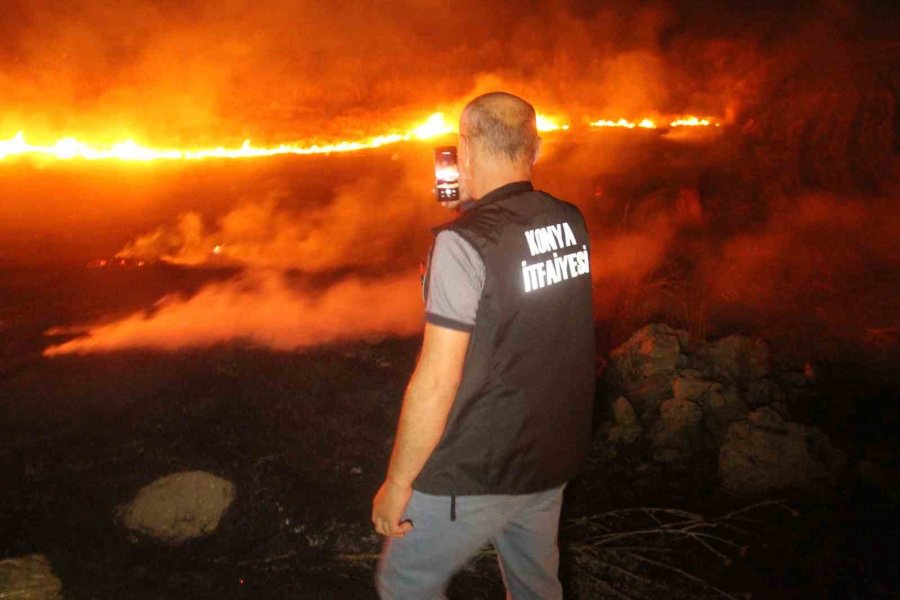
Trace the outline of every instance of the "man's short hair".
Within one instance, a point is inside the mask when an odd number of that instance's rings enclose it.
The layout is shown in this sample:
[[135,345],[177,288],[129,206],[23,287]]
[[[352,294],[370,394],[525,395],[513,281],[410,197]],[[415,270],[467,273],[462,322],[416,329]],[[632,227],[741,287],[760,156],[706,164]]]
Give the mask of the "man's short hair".
[[493,155],[504,155],[512,160],[531,155],[534,150],[537,138],[536,113],[532,105],[520,97],[504,92],[492,92],[477,97],[468,103],[463,112],[464,135],[477,140],[483,148]]

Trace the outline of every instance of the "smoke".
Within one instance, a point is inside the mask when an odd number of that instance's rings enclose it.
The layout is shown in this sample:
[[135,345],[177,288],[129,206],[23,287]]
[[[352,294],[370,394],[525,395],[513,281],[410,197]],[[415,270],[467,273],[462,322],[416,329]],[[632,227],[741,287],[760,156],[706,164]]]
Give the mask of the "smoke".
[[318,293],[296,289],[282,272],[264,270],[246,272],[228,281],[207,285],[190,298],[168,295],[157,302],[152,311],[140,311],[112,322],[81,328],[54,328],[47,335],[82,334],[72,340],[46,348],[43,355],[82,354],[141,348],[166,351],[187,348],[201,348],[235,340],[281,350],[297,349],[323,343],[383,335],[408,335],[417,331],[422,324],[420,283],[414,274],[394,276],[374,282],[353,278],[343,280]]
[[[157,144],[238,144],[247,137],[263,142],[378,133],[388,124],[403,124],[441,108],[453,109],[473,94],[500,86],[525,96],[547,111],[561,110],[576,120],[611,116],[632,118],[687,109],[720,116],[760,88],[759,75],[772,65],[754,35],[771,30],[770,15],[783,16],[799,28],[835,12],[831,4],[801,12],[783,8],[778,11],[744,12],[740,28],[728,11],[711,11],[706,4],[676,8],[667,2],[649,2],[638,7],[623,1],[596,3],[561,0],[528,4],[524,10],[474,0],[413,2],[212,1],[198,0],[149,2],[85,0],[75,6],[47,0],[8,0],[0,17],[0,134],[24,129],[34,137],[77,135],[104,142],[131,137]],[[794,37],[780,30],[773,38]],[[816,37],[828,39],[829,30]]]
[[331,199],[320,204],[308,202],[301,209],[287,209],[280,205],[298,205],[297,192],[269,191],[262,199],[244,198],[239,205],[217,219],[214,226],[208,227],[198,212],[190,210],[177,217],[174,223],[161,226],[132,240],[119,252],[117,256],[145,260],[158,260],[186,266],[223,265],[293,269],[314,273],[348,269],[371,268],[379,269],[415,265],[421,257],[411,252],[411,248],[427,248],[429,232],[422,224],[428,213],[436,209],[429,200],[429,171],[423,167],[419,173],[408,171],[397,180],[391,179],[391,173],[373,173],[337,188]]
[[[453,118],[468,97],[500,87],[530,99],[542,112],[564,114],[574,127],[555,143],[549,134],[537,176],[538,186],[582,207],[591,231],[597,316],[620,337],[650,319],[668,319],[702,334],[782,329],[812,339],[822,328],[845,340],[895,328],[898,319],[886,304],[898,234],[889,199],[897,196],[885,174],[893,172],[897,87],[878,65],[891,64],[859,38],[892,39],[891,20],[868,5],[842,2],[784,3],[763,10],[733,3],[718,7],[705,2],[593,3],[570,0],[527,4],[525,11],[475,0],[377,3],[188,0],[139,3],[86,0],[75,10],[49,0],[10,0],[0,18],[0,134],[79,135],[101,142],[130,138],[163,145],[236,145],[249,136],[255,144],[314,138],[355,138],[411,123],[440,108]],[[11,193],[0,209],[0,240],[37,240],[51,221],[76,243],[86,213],[123,256],[193,267],[228,265],[246,269],[233,281],[208,286],[191,298],[166,297],[153,311],[83,329],[85,336],[47,350],[50,354],[130,347],[180,348],[244,338],[277,348],[336,340],[340,327],[316,328],[334,314],[350,337],[388,330],[411,331],[346,311],[344,302],[325,298],[349,296],[385,315],[398,301],[410,317],[422,308],[390,297],[390,281],[411,271],[427,251],[430,226],[445,218],[427,199],[430,183],[427,148],[399,145],[390,164],[384,150],[296,178],[299,161],[264,167],[193,167],[154,183],[160,168],[149,166],[143,181],[108,175],[93,193],[42,174],[38,193]],[[643,132],[585,134],[586,120],[684,113],[717,116],[728,126],[700,141],[700,131],[648,138]],[[314,273],[333,282],[321,295],[289,284],[289,271]],[[243,313],[259,316],[254,326],[241,327]],[[137,199],[129,188],[157,189]],[[861,310],[839,309],[852,298]],[[216,185],[204,179],[216,169]]]
[[[686,155],[685,166],[658,163],[658,155],[672,143],[660,138],[620,146],[601,137],[575,145],[552,145],[538,169],[538,187],[577,203],[586,215],[592,243],[592,275],[597,315],[608,342],[612,345],[649,320],[664,320],[710,338],[737,330],[762,335],[803,357],[837,354],[852,346],[895,346],[900,318],[893,301],[900,261],[900,224],[891,197],[804,193],[765,199],[760,207],[736,193],[756,180],[727,177],[700,193],[696,184],[708,173],[726,172],[735,159],[711,146],[712,155]],[[208,286],[190,298],[165,297],[152,312],[69,331],[83,336],[48,349],[47,355],[147,347],[165,351],[244,339],[281,350],[382,333],[410,334],[421,321],[422,306],[416,279],[406,273],[425,256],[430,240],[428,226],[451,216],[422,196],[430,177],[428,168],[411,155],[403,172],[376,169],[338,187],[330,199],[311,203],[277,185],[254,204],[249,196],[211,223],[194,210],[131,241],[120,254],[141,258],[156,258],[191,267],[237,266],[246,270],[233,280]],[[292,271],[311,273],[331,284],[318,294],[287,284]],[[723,228],[736,214],[762,214]],[[657,162],[649,175],[643,165],[649,160]]]
[[[799,354],[814,352],[832,356],[853,346],[888,344],[897,348],[900,319],[895,293],[900,281],[896,268],[900,261],[900,217],[893,208],[895,200],[868,200],[811,194],[774,203],[771,219],[763,226],[728,239],[719,250],[701,261],[697,279],[708,283],[712,309],[725,317],[739,315],[741,321]],[[880,332],[893,332],[893,335],[876,340]]]
[[[198,211],[187,211],[173,220],[133,239],[119,252],[119,256],[147,260],[159,260],[186,267],[241,266],[242,272],[227,281],[209,284],[187,299],[173,294],[160,299],[151,312],[142,311],[109,322],[49,330],[47,334],[74,334],[80,337],[46,349],[45,355],[104,352],[140,347],[168,351],[240,340],[280,350],[297,348],[377,335],[408,335],[421,328],[423,307],[420,282],[414,270],[425,257],[431,237],[427,224],[450,215],[430,198],[430,155],[411,155],[401,170],[380,166],[334,188],[330,196],[317,201],[306,188],[289,185],[289,178],[270,178],[253,194],[243,197],[209,226]],[[294,273],[319,274],[326,287],[317,291],[307,284],[291,283]]]

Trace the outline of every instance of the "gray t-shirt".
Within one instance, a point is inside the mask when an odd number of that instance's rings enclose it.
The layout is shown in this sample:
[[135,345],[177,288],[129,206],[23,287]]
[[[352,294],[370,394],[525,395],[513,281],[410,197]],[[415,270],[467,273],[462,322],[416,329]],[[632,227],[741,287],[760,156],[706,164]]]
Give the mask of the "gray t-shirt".
[[485,268],[481,257],[471,244],[454,231],[444,230],[436,235],[428,267],[428,288],[425,300],[426,321],[436,325],[458,330],[471,332],[474,328],[476,315],[485,280]]

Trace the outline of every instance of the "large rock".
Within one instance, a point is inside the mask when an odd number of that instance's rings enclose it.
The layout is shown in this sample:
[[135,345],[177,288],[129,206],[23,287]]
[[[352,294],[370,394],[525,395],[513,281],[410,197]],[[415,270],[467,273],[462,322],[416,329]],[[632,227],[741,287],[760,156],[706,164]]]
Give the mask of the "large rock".
[[761,340],[739,335],[733,335],[705,344],[699,348],[694,357],[695,364],[704,374],[705,378],[742,384],[746,384],[766,376],[769,371],[769,353],[767,345]]
[[678,369],[688,365],[688,359],[683,353],[689,345],[689,337],[687,333],[670,327],[664,324],[650,324],[637,331],[623,344],[611,352],[609,366],[612,382],[628,399],[642,418],[657,411],[663,400],[671,397],[671,386]]
[[702,409],[692,401],[678,399],[669,399],[662,403],[660,410],[660,418],[655,424],[650,437],[654,447],[654,458],[661,462],[673,462],[688,459],[694,455],[700,445],[701,439],[701,424],[703,417]]
[[753,408],[770,405],[777,403],[785,404],[786,396],[784,391],[778,384],[771,380],[767,379],[759,379],[749,383],[746,387],[746,392],[745,396],[748,405]]
[[707,434],[706,439],[707,445],[718,448],[731,424],[746,417],[748,413],[748,409],[742,399],[736,387],[718,385],[707,394],[701,398],[700,404],[704,412],[704,427]]
[[707,447],[718,448],[728,427],[732,422],[745,418],[748,410],[739,392],[735,386],[722,384],[718,382],[702,379],[695,376],[682,376],[675,379],[673,385],[674,399],[692,402],[699,406],[703,414],[703,422],[705,431],[704,442]]
[[612,404],[613,417],[614,421],[607,433],[607,438],[609,442],[617,444],[632,444],[640,438],[642,431],[641,427],[633,408],[630,402],[624,397],[619,396]]
[[706,380],[693,375],[682,375],[675,379],[672,386],[675,399],[699,402],[703,397],[711,391],[716,390],[721,388],[721,384],[717,382]]
[[724,490],[736,495],[756,497],[774,493],[793,492],[818,493],[833,487],[837,476],[846,464],[846,456],[831,446],[826,436],[818,429],[784,421],[776,411],[764,406],[749,414],[747,419],[735,422],[729,426],[719,453],[719,474]]
[[53,574],[49,561],[42,555],[37,554],[16,558],[0,560],[0,600],[62,600],[61,592],[62,586],[60,580]]
[[222,517],[233,501],[236,487],[229,481],[203,471],[190,471],[172,474],[157,480],[142,488],[132,502],[118,509],[117,515],[121,523],[135,535],[149,537],[167,544],[177,544],[212,533],[216,530]]
[[619,396],[613,403],[612,407],[614,420],[617,425],[633,425],[637,424],[637,419],[633,407],[627,398]]

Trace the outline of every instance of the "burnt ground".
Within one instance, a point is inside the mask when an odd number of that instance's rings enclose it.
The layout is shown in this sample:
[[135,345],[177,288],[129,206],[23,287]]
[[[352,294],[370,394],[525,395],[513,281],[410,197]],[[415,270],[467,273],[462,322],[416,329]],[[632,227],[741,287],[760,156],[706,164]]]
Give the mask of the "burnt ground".
[[[63,582],[65,598],[375,598],[371,582],[379,541],[368,521],[371,499],[385,473],[402,393],[418,352],[418,339],[379,339],[296,352],[273,352],[235,344],[170,354],[130,352],[90,356],[41,357],[45,323],[23,313],[8,327],[0,387],[0,558],[44,553]],[[897,554],[888,525],[896,519],[893,499],[848,475],[832,498],[788,499],[793,511],[769,510],[745,540],[749,550],[726,566],[694,549],[693,572],[731,592],[752,592],[755,598],[893,598],[898,591]],[[641,506],[682,508],[713,516],[746,504],[717,494],[715,480],[693,465],[667,472],[634,456],[611,456],[598,444],[585,471],[567,490],[562,522],[613,509]],[[179,470],[204,469],[236,482],[239,495],[214,535],[176,549],[129,541],[113,521],[113,510],[151,480]],[[853,430],[888,439],[896,429],[879,428],[878,405],[892,399],[893,383],[845,366],[832,368],[832,398],[868,397],[871,403],[854,411],[827,410],[827,396],[817,419],[855,460]],[[487,554],[452,580],[450,598],[500,598],[504,591],[495,559]],[[569,597],[604,597],[587,591],[569,548],[585,534],[571,524],[561,529],[562,575]],[[64,274],[48,280],[46,289],[63,289]],[[143,298],[119,297],[121,304],[145,302]],[[90,314],[91,298],[81,297],[83,311]],[[71,305],[65,293],[58,294],[59,303]]]

